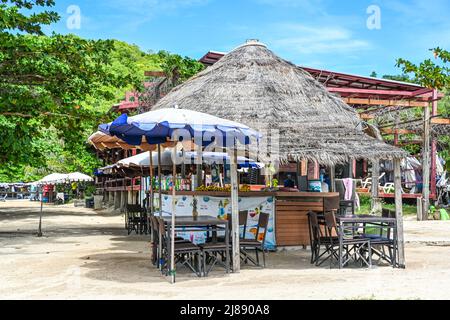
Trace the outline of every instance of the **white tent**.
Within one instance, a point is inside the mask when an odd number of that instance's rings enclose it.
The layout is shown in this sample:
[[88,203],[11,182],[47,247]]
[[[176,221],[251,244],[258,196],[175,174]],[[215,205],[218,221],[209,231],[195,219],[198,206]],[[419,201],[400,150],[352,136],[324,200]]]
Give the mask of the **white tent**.
[[90,182],[94,181],[93,178],[85,174],[78,172],[68,173],[66,181],[69,182]]
[[46,176],[36,182],[36,183],[40,185],[49,184],[55,184],[64,182],[68,177],[68,175],[66,174],[57,173],[53,173],[51,174]]

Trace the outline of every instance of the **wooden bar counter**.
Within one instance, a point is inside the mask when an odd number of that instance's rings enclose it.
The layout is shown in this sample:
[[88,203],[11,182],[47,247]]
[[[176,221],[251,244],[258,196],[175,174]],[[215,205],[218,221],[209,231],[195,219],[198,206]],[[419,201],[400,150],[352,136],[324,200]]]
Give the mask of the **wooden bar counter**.
[[[277,192],[251,191],[249,192],[239,192],[239,197],[274,197],[275,201],[275,232],[276,244],[278,247],[289,246],[309,246],[310,239],[309,236],[309,229],[307,215],[308,211],[322,212],[325,210],[337,210],[339,207],[339,193],[301,192]],[[230,197],[230,192],[194,191],[177,191],[177,196],[200,196],[223,197]],[[163,194],[170,194],[170,192],[163,192]]]

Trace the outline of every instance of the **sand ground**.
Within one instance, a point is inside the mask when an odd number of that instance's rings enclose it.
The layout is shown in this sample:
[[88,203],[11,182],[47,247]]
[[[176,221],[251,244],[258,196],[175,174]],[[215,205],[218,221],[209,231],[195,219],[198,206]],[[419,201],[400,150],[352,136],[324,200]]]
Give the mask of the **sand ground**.
[[0,298],[5,299],[211,299],[437,299],[450,299],[450,222],[435,221],[419,223],[410,219],[405,220],[407,270],[399,270],[384,266],[377,266],[370,270],[351,268],[341,270],[310,266],[308,250],[293,250],[270,253],[266,269],[243,266],[241,273],[226,275],[219,268],[207,278],[198,279],[180,268],[176,284],[172,285],[151,265],[149,240],[147,236],[128,236],[123,228],[123,217],[119,214],[95,211],[70,205],[55,207],[45,205],[43,225],[44,237],[40,238],[35,237],[39,214],[39,204],[27,201],[9,201],[0,204]]

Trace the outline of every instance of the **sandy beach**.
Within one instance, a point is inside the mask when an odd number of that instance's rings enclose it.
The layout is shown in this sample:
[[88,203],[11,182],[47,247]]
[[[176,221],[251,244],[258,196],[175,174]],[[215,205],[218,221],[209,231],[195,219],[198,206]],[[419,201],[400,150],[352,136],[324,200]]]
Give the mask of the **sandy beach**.
[[123,215],[70,206],[44,206],[43,238],[36,237],[39,215],[39,203],[27,201],[7,201],[0,204],[0,298],[5,299],[228,299],[444,299],[450,298],[450,222],[434,221],[418,223],[409,218],[405,221],[407,269],[399,270],[384,266],[376,266],[369,270],[352,268],[340,270],[311,266],[309,262],[309,251],[300,249],[269,253],[266,270],[244,265],[240,273],[227,275],[218,268],[207,278],[199,279],[182,268],[178,269],[177,284],[171,285],[150,263],[150,236],[127,235],[123,225]]

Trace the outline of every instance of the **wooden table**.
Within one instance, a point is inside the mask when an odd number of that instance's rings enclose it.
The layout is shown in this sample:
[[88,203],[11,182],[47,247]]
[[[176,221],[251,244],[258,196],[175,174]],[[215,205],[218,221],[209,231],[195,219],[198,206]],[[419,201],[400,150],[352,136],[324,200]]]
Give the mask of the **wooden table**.
[[348,215],[340,216],[336,215],[336,220],[339,230],[340,244],[346,228],[345,225],[351,225],[346,229],[351,229],[353,232],[361,227],[361,225],[366,228],[366,225],[370,225],[371,228],[383,229],[388,228],[393,230],[393,238],[394,244],[393,261],[392,263],[393,267],[397,267],[397,252],[396,254],[398,238],[397,231],[397,222],[395,218],[384,217],[380,216],[368,215]]
[[[172,239],[170,238],[171,232],[171,227],[178,228],[190,228],[182,231],[201,232],[207,231],[209,233],[210,229],[212,232],[212,236],[213,242],[217,240],[217,232],[218,226],[224,225],[225,235],[225,243],[228,244],[229,242],[229,230],[228,226],[229,224],[227,220],[222,220],[215,217],[209,216],[199,216],[195,217],[191,216],[182,216],[178,217],[175,217],[175,224],[176,225],[172,226],[172,217],[164,217],[162,218],[164,222],[167,226],[169,230],[168,230],[170,245],[172,245]],[[228,264],[229,258],[229,250],[226,250],[226,260]],[[200,229],[193,229],[195,228],[202,228]]]

